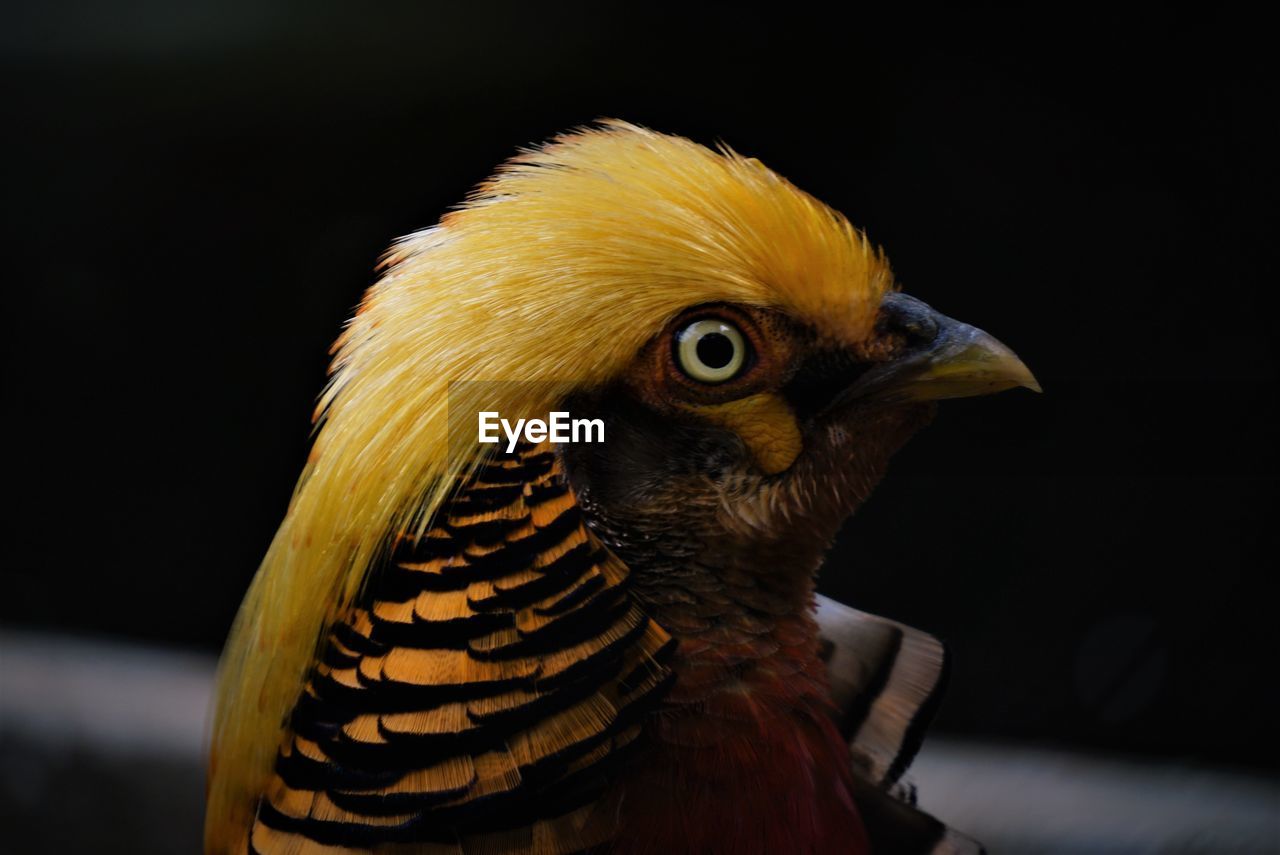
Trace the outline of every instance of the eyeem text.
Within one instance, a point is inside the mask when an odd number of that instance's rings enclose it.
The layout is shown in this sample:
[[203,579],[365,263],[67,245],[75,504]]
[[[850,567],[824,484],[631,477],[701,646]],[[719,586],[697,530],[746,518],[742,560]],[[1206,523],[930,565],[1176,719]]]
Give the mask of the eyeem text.
[[507,453],[512,452],[521,438],[530,443],[535,444],[548,440],[554,443],[604,442],[604,424],[602,419],[572,419],[569,412],[559,411],[549,412],[547,420],[537,419],[517,419],[514,425],[495,411],[480,411],[478,415],[478,441],[482,443],[495,444],[500,442],[499,428],[507,441]]

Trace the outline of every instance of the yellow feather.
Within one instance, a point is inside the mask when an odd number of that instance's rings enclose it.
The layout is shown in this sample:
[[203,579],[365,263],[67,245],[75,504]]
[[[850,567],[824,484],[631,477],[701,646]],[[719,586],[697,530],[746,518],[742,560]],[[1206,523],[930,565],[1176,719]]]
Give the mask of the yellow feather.
[[507,419],[542,417],[570,390],[597,386],[617,377],[661,325],[690,305],[715,301],[774,307],[811,322],[832,339],[852,343],[865,336],[892,277],[884,258],[843,217],[755,161],[617,121],[608,121],[519,154],[438,225],[402,239],[389,251],[381,280],[371,288],[337,344],[330,383],[319,400],[315,443],[287,513],[241,607],[221,662],[212,740],[206,844],[215,853],[236,849],[271,767],[285,719],[300,693],[324,628],[349,606],[392,535],[422,531],[458,476],[479,461],[474,418],[478,409],[497,410]]
[[730,429],[742,439],[757,464],[763,472],[770,474],[780,473],[792,465],[801,452],[803,444],[799,425],[791,408],[781,396],[773,393],[760,393],[724,403],[700,406],[690,405],[685,408],[699,414],[702,418]]

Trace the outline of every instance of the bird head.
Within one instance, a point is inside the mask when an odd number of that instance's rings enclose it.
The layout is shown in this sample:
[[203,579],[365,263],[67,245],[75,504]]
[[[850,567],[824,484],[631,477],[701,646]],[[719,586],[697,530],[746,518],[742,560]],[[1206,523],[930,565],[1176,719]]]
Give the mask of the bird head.
[[877,481],[889,457],[929,416],[934,399],[1036,386],[1025,365],[994,339],[897,291],[884,255],[842,216],[753,159],[611,120],[564,136],[513,159],[438,225],[398,241],[338,343],[331,381],[319,403],[314,447],[284,521],[249,592],[224,656],[214,737],[211,810],[249,790],[270,765],[279,728],[299,692],[320,634],[353,601],[391,539],[424,531],[458,482],[493,449],[475,440],[476,413],[493,410],[512,422],[560,410],[604,420],[604,443],[562,445],[563,465],[590,525],[634,570],[641,596],[662,607],[667,573],[691,562],[799,603],[810,595],[812,575],[837,528]]
[[[716,571],[746,574],[754,586],[775,589],[788,600],[807,597],[811,577],[841,523],[863,501],[882,474],[891,454],[931,417],[936,399],[989,393],[1016,386],[1038,388],[1032,375],[1010,350],[984,332],[940,314],[905,293],[881,292],[868,324],[860,314],[833,328],[831,315],[809,315],[792,307],[715,302],[689,306],[659,326],[618,379],[601,390],[578,392],[567,406],[600,416],[607,429],[607,443],[566,445],[562,453],[580,503],[608,544],[640,572],[641,590],[664,591],[663,567],[693,560]],[[859,289],[874,292],[874,283],[861,279]]]

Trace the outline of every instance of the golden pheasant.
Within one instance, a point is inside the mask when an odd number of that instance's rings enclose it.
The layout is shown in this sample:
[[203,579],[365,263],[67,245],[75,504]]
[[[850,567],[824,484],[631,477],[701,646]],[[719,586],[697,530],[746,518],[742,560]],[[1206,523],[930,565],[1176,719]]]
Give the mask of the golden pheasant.
[[[317,436],[288,511],[241,608],[221,663],[210,763],[206,845],[208,853],[646,853],[942,851],[955,841],[940,824],[895,797],[894,784],[916,748],[943,671],[942,647],[929,636],[815,597],[814,576],[840,524],[867,496],[895,450],[929,419],[935,399],[1037,386],[1024,364],[996,340],[897,291],[885,258],[845,218],[752,159],[611,120],[517,155],[436,226],[399,240],[337,345],[331,378],[317,409]],[[604,441],[570,441],[528,428],[517,443],[486,444],[476,429],[482,412],[525,426],[558,411],[599,420]]]

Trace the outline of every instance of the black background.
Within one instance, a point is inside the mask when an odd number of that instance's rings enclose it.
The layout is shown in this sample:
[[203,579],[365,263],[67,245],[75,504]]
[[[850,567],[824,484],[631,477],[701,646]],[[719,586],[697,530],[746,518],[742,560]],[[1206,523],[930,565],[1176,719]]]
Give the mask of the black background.
[[283,511],[307,449],[310,410],[323,380],[327,350],[390,238],[429,224],[517,147],[601,116],[617,116],[710,143],[722,138],[844,211],[888,251],[905,290],[1004,339],[1036,370],[1046,392],[952,402],[900,457],[870,504],[848,525],[821,581],[827,593],[942,635],[955,652],[952,687],[938,724],[945,731],[1276,769],[1276,683],[1274,338],[1270,299],[1278,271],[1262,247],[1273,240],[1276,86],[1264,73],[1260,23],[1159,9],[1118,19],[1114,10],[913,12],[891,21],[869,9],[702,7],[603,12],[592,7],[221,2],[104,4],[88,1],[5,8],[1,38],[7,117],[4,372],[3,622],[215,649]]

